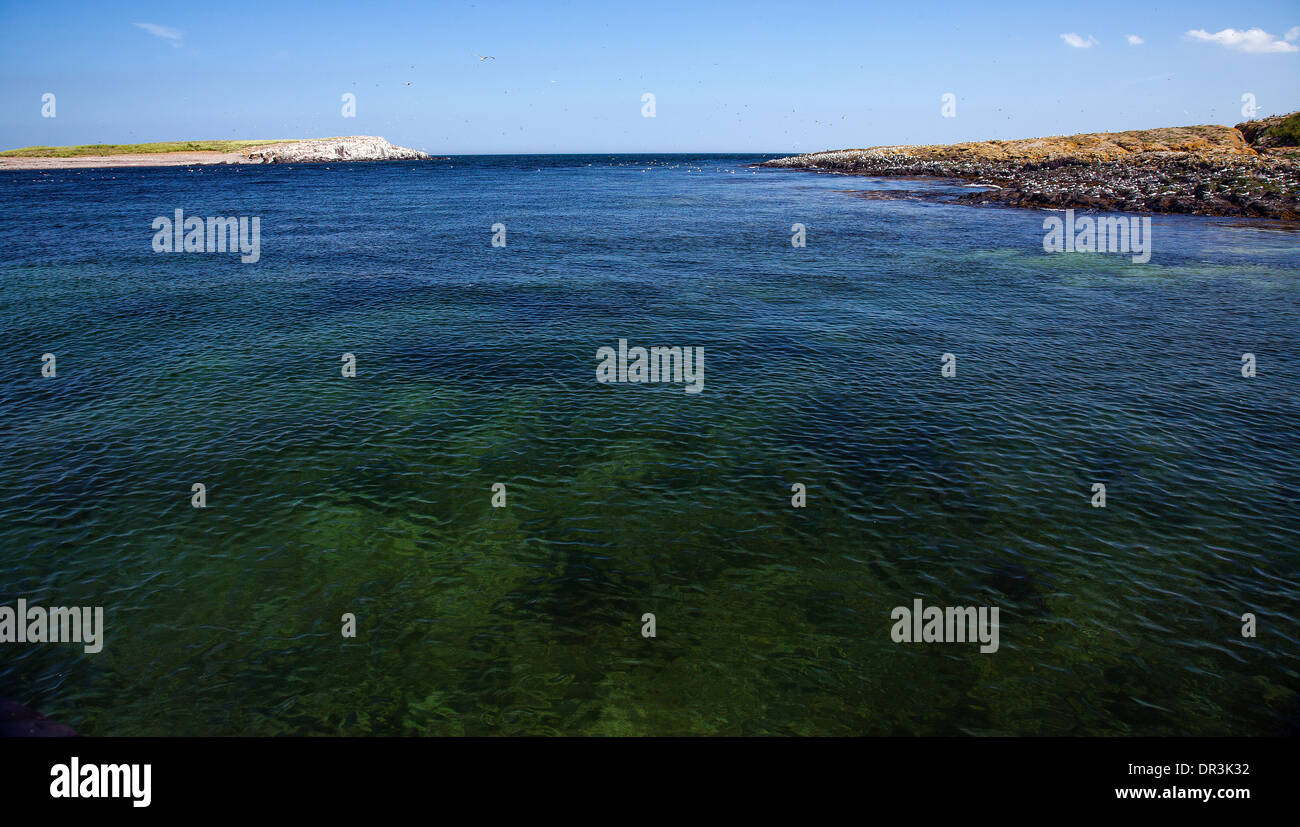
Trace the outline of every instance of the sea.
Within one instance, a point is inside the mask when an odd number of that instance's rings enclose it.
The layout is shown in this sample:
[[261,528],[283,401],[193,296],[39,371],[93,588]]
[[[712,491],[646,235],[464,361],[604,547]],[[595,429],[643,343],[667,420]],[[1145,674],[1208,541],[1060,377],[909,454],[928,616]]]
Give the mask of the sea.
[[[103,607],[103,651],[71,643],[0,643],[0,693],[87,735],[1270,735],[1300,728],[1300,227],[1278,222],[1154,215],[1149,262],[1121,253],[1045,252],[1045,211],[960,205],[954,184],[756,168],[753,155],[511,155],[397,163],[0,171],[0,605]],[[259,253],[157,251],[157,219],[184,216],[257,218]],[[897,609],[922,606],[998,608],[997,651],[960,639],[897,641]],[[600,380],[602,348],[694,348],[702,384]],[[861,198],[862,190],[920,191],[926,198]]]

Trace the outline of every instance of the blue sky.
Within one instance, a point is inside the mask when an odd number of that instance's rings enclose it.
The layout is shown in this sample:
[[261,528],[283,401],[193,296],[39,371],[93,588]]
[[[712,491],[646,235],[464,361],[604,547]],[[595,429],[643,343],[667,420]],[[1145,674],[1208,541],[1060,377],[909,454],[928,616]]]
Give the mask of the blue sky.
[[[1161,3],[910,3],[670,2],[192,3],[164,2],[0,2],[0,147],[214,138],[316,137],[368,133],[433,153],[799,151],[899,143],[931,143],[1241,121],[1242,95],[1253,94],[1262,115],[1300,110],[1300,5],[1293,0]],[[55,93],[56,118],[41,118],[42,94]],[[356,118],[342,118],[342,94],[356,94]],[[956,95],[956,118],[941,117],[943,94]],[[656,117],[642,117],[642,94],[654,93]]]

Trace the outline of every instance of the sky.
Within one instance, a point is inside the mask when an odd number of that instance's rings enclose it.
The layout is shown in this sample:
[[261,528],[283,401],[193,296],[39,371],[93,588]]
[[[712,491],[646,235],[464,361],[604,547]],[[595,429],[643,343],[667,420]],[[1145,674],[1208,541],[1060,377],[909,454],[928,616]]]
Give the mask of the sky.
[[[434,154],[676,152],[801,152],[872,145],[942,143],[1198,124],[1234,125],[1252,99],[1260,116],[1300,110],[1300,3],[1290,0],[1071,3],[821,2],[814,4],[727,0],[688,2],[284,2],[0,2],[0,147],[224,138],[254,139],[373,135]],[[355,117],[344,117],[343,94],[355,94]],[[43,117],[45,94],[54,94],[54,117]],[[644,117],[646,93],[654,95],[654,117]],[[955,103],[944,117],[945,94]]]

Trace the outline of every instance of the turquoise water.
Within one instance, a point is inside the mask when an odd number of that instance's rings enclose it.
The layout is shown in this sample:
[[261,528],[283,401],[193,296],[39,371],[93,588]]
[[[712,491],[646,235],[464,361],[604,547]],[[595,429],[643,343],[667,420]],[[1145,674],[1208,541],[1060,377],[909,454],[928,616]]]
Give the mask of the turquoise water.
[[[853,198],[863,179],[747,168],[752,156],[462,158],[431,163],[0,173],[0,604],[104,605],[106,648],[91,656],[77,646],[0,644],[0,692],[91,735],[332,734],[1267,734],[1291,729],[1300,715],[1300,550],[1300,232],[1271,224],[1157,215],[1149,265],[1116,255],[1044,254],[1042,212]],[[933,606],[1000,606],[1000,648],[892,642],[890,610],[918,598]],[[151,220],[180,208],[194,216],[261,216],[261,256],[153,253]],[[597,349],[630,345],[704,347],[706,388],[596,383]],[[207,508],[190,507],[192,483],[207,485]],[[1093,482],[1107,484],[1107,508],[1091,507]],[[807,485],[807,508],[791,507],[791,484]],[[43,353],[57,354],[57,378],[41,377]],[[807,225],[807,248],[790,246],[793,223]],[[1258,637],[1241,637],[1244,612],[1258,616]],[[358,376],[340,376],[343,352],[356,354]],[[941,377],[942,353],[957,355],[957,377]],[[1258,376],[1241,377],[1242,353],[1256,354]],[[491,507],[494,482],[507,484],[507,507]],[[357,637],[340,636],[344,612],[357,615]],[[657,638],[641,637],[643,613],[656,614]],[[505,248],[490,245],[496,222],[508,228]],[[957,190],[909,180],[884,186]]]

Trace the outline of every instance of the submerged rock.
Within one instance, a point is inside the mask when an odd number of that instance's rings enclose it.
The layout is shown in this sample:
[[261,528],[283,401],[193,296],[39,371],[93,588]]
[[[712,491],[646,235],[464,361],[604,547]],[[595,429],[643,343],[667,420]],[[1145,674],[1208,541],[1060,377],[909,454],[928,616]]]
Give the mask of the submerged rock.
[[49,720],[41,714],[15,701],[0,699],[0,737],[76,737],[77,733],[72,727]]

